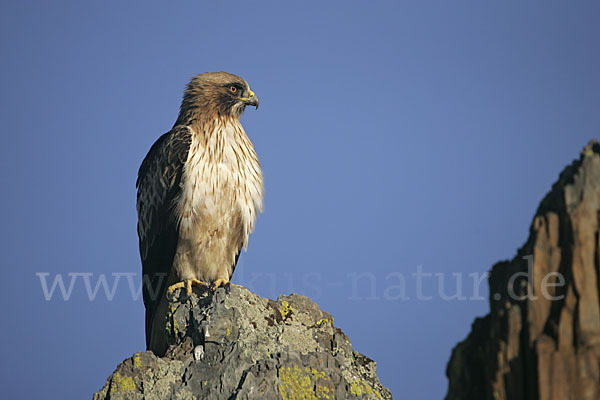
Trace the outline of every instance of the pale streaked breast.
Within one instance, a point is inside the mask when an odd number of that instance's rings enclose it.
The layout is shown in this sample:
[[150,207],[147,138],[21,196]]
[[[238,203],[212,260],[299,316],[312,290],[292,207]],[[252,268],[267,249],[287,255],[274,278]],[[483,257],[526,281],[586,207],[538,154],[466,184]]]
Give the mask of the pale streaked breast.
[[[180,240],[190,247],[202,245],[204,251],[209,252],[207,247],[218,247],[224,253],[225,261],[234,258],[241,244],[247,247],[248,237],[253,228],[257,215],[262,209],[262,196],[263,186],[260,166],[252,144],[238,121],[221,121],[217,120],[205,126],[205,132],[192,131],[192,140],[187,161],[184,168],[181,196],[178,202],[179,230]],[[213,243],[215,235],[228,243]],[[213,254],[213,258],[221,258],[217,254]]]

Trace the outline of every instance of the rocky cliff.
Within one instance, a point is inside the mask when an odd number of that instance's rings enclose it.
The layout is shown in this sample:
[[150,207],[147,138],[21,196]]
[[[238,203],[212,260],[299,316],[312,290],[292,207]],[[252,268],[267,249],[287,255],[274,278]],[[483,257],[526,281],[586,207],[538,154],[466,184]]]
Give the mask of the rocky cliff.
[[219,288],[214,293],[195,289],[190,297],[183,291],[176,291],[170,302],[170,310],[165,325],[169,346],[165,357],[157,357],[150,351],[138,353],[122,362],[108,379],[104,387],[94,395],[94,399],[343,399],[392,399],[389,390],[382,386],[376,376],[374,361],[352,349],[350,341],[342,331],[334,326],[332,316],[320,310],[317,305],[307,298],[299,295],[281,296],[275,301],[259,297],[241,286],[231,284],[224,288]]
[[551,191],[542,201],[532,222],[529,238],[513,260],[496,264],[489,277],[490,295],[490,313],[483,318],[476,319],[467,338],[454,349],[446,371],[450,382],[446,400],[487,399],[600,400],[600,328],[599,277],[600,252],[599,233],[600,197],[600,145],[594,141],[584,148],[580,158],[564,169]]

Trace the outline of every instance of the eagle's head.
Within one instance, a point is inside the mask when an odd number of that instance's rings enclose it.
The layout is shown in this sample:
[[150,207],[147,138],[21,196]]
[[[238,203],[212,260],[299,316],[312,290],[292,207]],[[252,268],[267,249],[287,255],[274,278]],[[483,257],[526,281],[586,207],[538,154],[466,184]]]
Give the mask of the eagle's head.
[[192,78],[185,91],[180,109],[179,116],[175,125],[192,123],[215,118],[239,118],[247,105],[258,107],[260,102],[245,80],[238,76],[227,72],[210,72],[200,74]]

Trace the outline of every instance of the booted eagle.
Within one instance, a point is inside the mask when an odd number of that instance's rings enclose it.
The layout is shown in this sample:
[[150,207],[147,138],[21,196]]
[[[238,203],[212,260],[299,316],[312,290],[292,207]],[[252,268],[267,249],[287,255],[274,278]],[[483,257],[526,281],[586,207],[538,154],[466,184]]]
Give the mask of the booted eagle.
[[217,72],[199,74],[192,79],[185,90],[178,117],[172,129],[163,135],[153,144],[140,167],[137,180],[137,201],[139,248],[143,267],[143,297],[146,310],[146,347],[161,356],[167,348],[163,331],[167,307],[165,292],[185,288],[190,294],[192,285],[218,287],[227,284],[232,276],[242,247],[246,247],[257,215],[262,209],[263,181],[259,162],[253,146],[238,119],[248,105],[258,107],[259,101],[244,79],[230,73]]

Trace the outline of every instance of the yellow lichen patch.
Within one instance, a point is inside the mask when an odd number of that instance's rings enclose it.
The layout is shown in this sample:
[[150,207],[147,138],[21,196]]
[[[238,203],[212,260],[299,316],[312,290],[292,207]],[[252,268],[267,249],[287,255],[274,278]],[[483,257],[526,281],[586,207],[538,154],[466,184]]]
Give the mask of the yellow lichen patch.
[[290,304],[285,300],[283,300],[281,304],[280,311],[283,320],[284,319],[285,319],[288,314],[292,311],[292,308]]
[[142,364],[140,358],[140,354],[139,352],[134,354],[133,361],[134,367],[142,367]]
[[326,376],[325,372],[317,370],[318,369],[312,368],[307,368],[309,367],[305,368],[305,371],[310,372],[311,376],[312,374],[313,379],[319,379],[330,380],[330,378]]
[[169,318],[171,319],[172,323],[172,329],[174,334],[178,334],[179,332],[179,328],[178,323],[175,317],[176,308],[171,305],[170,308]]
[[279,370],[279,376],[281,381],[279,388],[283,400],[307,400],[332,399],[336,398],[331,387],[323,384],[332,380],[324,372],[311,368],[306,367],[304,370],[294,365],[293,371],[291,367],[281,367]]
[[230,329],[228,327],[226,330],[226,336],[229,336],[231,333]]
[[334,398],[334,394],[332,389],[331,389],[327,386],[320,385],[316,385],[315,390],[316,390],[317,398],[324,399],[332,399]]
[[325,323],[327,323],[333,326],[333,321],[331,319],[325,318],[323,318],[315,322],[316,326],[320,326]]
[[369,395],[374,394],[377,398],[382,399],[381,393],[375,389],[373,389],[369,383],[363,379],[359,379],[361,380],[356,380],[351,383],[350,392],[356,396],[360,396],[364,394]]
[[132,378],[127,376],[122,377],[117,371],[112,377],[111,392],[112,393],[120,391],[134,391],[136,388],[135,384]]

